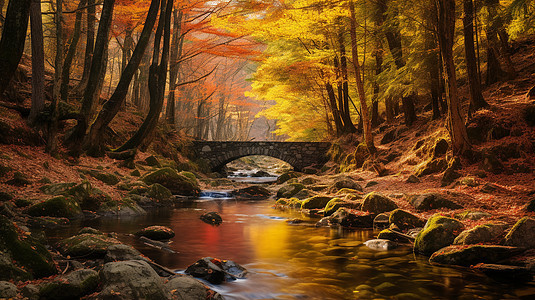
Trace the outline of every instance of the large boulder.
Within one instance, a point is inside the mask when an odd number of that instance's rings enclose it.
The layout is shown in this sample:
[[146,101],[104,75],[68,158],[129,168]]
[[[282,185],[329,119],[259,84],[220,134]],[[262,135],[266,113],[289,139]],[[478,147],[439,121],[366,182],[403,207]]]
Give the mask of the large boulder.
[[390,213],[389,218],[389,223],[396,225],[400,229],[404,231],[409,229],[421,227],[425,226],[425,220],[422,219],[404,210],[400,209],[396,209]]
[[398,205],[394,201],[387,197],[379,193],[373,192],[367,194],[364,199],[362,205],[361,210],[376,214],[391,211],[398,208]]
[[270,191],[263,187],[258,185],[254,185],[234,191],[233,190],[233,194],[236,198],[241,199],[267,199],[271,195]]
[[517,222],[505,237],[505,244],[511,246],[527,248],[535,248],[535,219],[526,217],[524,217]]
[[463,245],[493,243],[498,243],[500,238],[503,236],[504,232],[508,225],[504,224],[485,224],[483,225],[478,225],[471,229],[462,232],[455,238],[454,243],[456,245]]
[[5,281],[0,281],[0,299],[14,299],[17,295],[17,287],[12,283]]
[[200,278],[208,281],[214,284],[219,284],[225,281],[229,281],[237,279],[245,278],[248,273],[246,269],[236,263],[232,261],[219,259],[210,257],[206,257],[199,260],[190,266],[186,269],[185,273],[194,277]]
[[143,176],[140,180],[149,185],[151,185],[156,183],[160,184],[170,190],[174,194],[189,196],[196,196],[200,193],[200,189],[196,179],[185,176],[180,174],[172,168],[166,167],[167,168],[162,168],[150,173]]
[[120,182],[120,180],[118,176],[101,170],[93,169],[82,169],[81,168],[80,173],[88,175],[94,178],[107,184],[108,185],[115,185]]
[[298,178],[300,174],[296,172],[292,171],[288,171],[280,175],[277,179],[277,184],[282,184],[293,178]]
[[430,262],[442,264],[466,266],[466,267],[480,263],[494,263],[513,256],[520,253],[522,251],[515,247],[492,245],[472,245],[466,246],[452,245],[435,252],[430,258]]
[[30,235],[25,233],[21,233],[10,220],[0,214],[0,280],[40,278],[56,274],[57,270],[51,255],[45,247]]
[[122,300],[133,299],[170,299],[169,291],[164,286],[163,281],[154,270],[147,262],[139,260],[131,260],[129,261],[112,262],[106,263],[100,271],[100,279],[103,284],[102,290],[98,296],[99,299],[118,299]]
[[352,209],[359,209],[360,207],[360,202],[338,198],[332,198],[325,206],[324,210],[324,214],[325,216],[329,216],[336,212],[339,208],[344,207]]
[[29,215],[34,216],[64,217],[69,219],[81,217],[82,215],[82,211],[78,203],[71,197],[62,196],[58,196],[33,205],[29,207],[26,211]]
[[135,233],[136,236],[143,236],[150,239],[155,240],[167,240],[173,238],[175,235],[174,231],[171,228],[163,226],[149,226]]
[[409,201],[414,207],[416,209],[420,211],[424,211],[443,208],[454,209],[462,208],[462,206],[448,199],[442,195],[438,193],[426,193],[424,194],[418,194],[409,196]]
[[223,300],[223,297],[218,293],[210,289],[205,285],[198,280],[192,277],[188,276],[174,276],[166,282],[164,286],[168,290],[171,295],[172,299],[189,300]]
[[352,209],[344,208],[340,208],[329,217],[324,218],[328,221],[327,225],[339,225],[343,227],[356,228],[372,228],[375,215],[368,212],[360,211]]
[[105,262],[123,261],[130,260],[145,260],[141,253],[131,246],[123,244],[115,244],[108,247],[104,259]]
[[278,190],[277,194],[277,198],[290,198],[297,194],[300,191],[306,187],[303,184],[299,183],[291,183],[283,186]]
[[301,202],[301,209],[323,209],[331,199],[331,197],[321,195],[317,195],[306,199]]
[[427,161],[425,164],[421,165],[415,172],[415,176],[419,177],[432,174],[434,173],[438,173],[443,171],[447,168],[448,164],[447,160],[444,158],[437,158]]
[[115,244],[121,244],[121,242],[113,238],[108,237],[103,235],[97,234],[84,233],[62,240],[58,242],[58,249],[63,255],[67,255],[73,257],[98,258],[102,258],[106,255],[108,247]]
[[436,251],[452,244],[456,236],[464,229],[464,225],[459,221],[455,219],[438,215],[437,215],[430,218],[425,225],[424,228],[417,236],[414,243],[414,252],[428,256],[432,254]]
[[336,192],[340,190],[345,188],[354,190],[361,191],[363,190],[362,186],[351,178],[347,176],[341,176],[337,178],[336,178],[334,183],[331,186],[329,190],[332,192]]
[[151,185],[148,189],[147,194],[149,197],[154,199],[161,203],[173,203],[170,200],[173,195],[169,189],[158,183],[156,183]]
[[56,277],[51,281],[39,285],[39,295],[40,299],[55,299],[59,300],[78,299],[95,291],[99,283],[99,275],[95,270],[89,269],[80,269],[63,276]]

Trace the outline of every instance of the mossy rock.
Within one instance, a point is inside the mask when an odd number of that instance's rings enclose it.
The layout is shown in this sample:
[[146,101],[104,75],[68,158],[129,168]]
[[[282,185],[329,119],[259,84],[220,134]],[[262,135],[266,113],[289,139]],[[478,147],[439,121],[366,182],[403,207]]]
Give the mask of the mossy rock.
[[91,195],[93,191],[93,190],[92,186],[90,182],[86,180],[85,180],[78,184],[73,186],[60,193],[61,194],[70,196],[74,197],[77,202],[81,203],[85,197],[87,197]]
[[323,209],[332,198],[327,196],[318,195],[313,197],[305,199],[301,203],[301,209]]
[[2,278],[6,274],[17,276],[22,279],[27,279],[24,273],[18,270],[22,269],[30,274],[29,278],[38,278],[50,276],[56,274],[57,270],[51,255],[45,247],[31,236],[19,233],[12,222],[0,214],[0,253],[8,254],[12,260],[14,267],[6,268],[4,263],[0,263],[0,268],[5,269],[0,272]]
[[70,225],[70,223],[69,219],[65,218],[58,218],[45,216],[43,217],[39,217],[31,218],[28,222],[29,226],[33,227],[34,228],[41,228],[52,229],[60,227],[65,227]]
[[81,269],[72,272],[64,276],[58,277],[51,281],[39,285],[39,297],[42,299],[54,299],[58,300],[79,299],[86,295],[90,294],[97,289],[100,279],[97,271],[90,269]]
[[317,178],[311,177],[307,177],[303,179],[299,182],[302,183],[304,185],[313,185],[317,183],[318,183],[319,180]]
[[528,248],[535,248],[535,219],[527,217],[524,217],[517,222],[505,237],[505,245]]
[[281,187],[278,191],[277,194],[277,198],[290,198],[292,197],[300,191],[306,187],[303,184],[299,183],[292,183]]
[[191,181],[196,183],[197,181],[197,177],[194,173],[187,171],[180,171],[179,174],[186,177],[187,179],[188,177]]
[[462,206],[448,199],[441,194],[437,193],[426,193],[422,194],[410,195],[408,201],[413,205],[415,209],[420,211],[424,211],[443,208],[456,209],[462,208]]
[[29,215],[34,216],[66,217],[70,219],[80,217],[82,216],[82,212],[80,206],[72,197],[58,196],[33,205],[29,207],[26,211]]
[[68,190],[77,185],[77,184],[73,182],[69,182],[67,183],[60,183],[48,184],[40,187],[39,190],[45,194],[50,195],[60,195],[64,193]]
[[27,199],[17,198],[19,199],[15,199],[14,204],[19,208],[24,208],[29,206],[33,204],[33,201]]
[[220,225],[223,221],[220,215],[216,212],[209,212],[202,214],[200,217],[201,220],[206,223],[212,225],[216,225],[216,226]]
[[294,195],[292,196],[301,200],[302,200],[316,196],[316,193],[311,190],[307,189],[308,188],[304,188],[302,189]]
[[404,210],[400,209],[396,209],[392,211],[389,217],[389,223],[395,225],[402,230],[406,230],[410,229],[424,226],[425,222],[426,221]]
[[278,184],[282,184],[293,178],[297,178],[299,177],[298,173],[292,171],[281,174],[279,177],[278,176],[276,183]]
[[147,212],[141,207],[138,204],[135,200],[130,197],[126,197],[118,201],[116,200],[110,200],[106,202],[102,203],[97,213],[101,215],[108,216],[136,216],[145,215]]
[[119,177],[117,175],[106,172],[99,170],[89,170],[84,169],[80,170],[81,173],[86,174],[92,177],[109,185],[115,185],[119,183],[120,181]]
[[162,166],[160,162],[157,157],[156,157],[152,155],[146,158],[145,161],[149,167],[150,166],[160,168]]
[[417,236],[414,243],[414,252],[429,256],[441,248],[451,245],[456,237],[459,235],[464,228],[464,225],[459,221],[455,219],[438,215],[437,215],[430,218],[425,225],[424,228]]
[[384,239],[397,242],[405,242],[408,240],[395,233],[390,229],[382,229],[384,230],[380,231],[377,237],[377,239]]
[[251,186],[233,191],[232,193],[236,198],[241,199],[266,199],[271,196],[271,192],[267,189],[261,186],[257,185],[252,185],[254,186]]
[[17,186],[24,186],[28,185],[32,183],[25,174],[22,173],[17,171],[13,174],[13,178],[7,181],[6,183],[10,185]]
[[281,198],[276,201],[276,205],[278,206],[294,208],[301,208],[301,202],[303,201],[296,198]]
[[148,196],[159,201],[165,201],[169,200],[173,196],[170,190],[160,184],[156,183],[152,185],[151,185],[148,190]]
[[155,240],[167,240],[173,238],[175,235],[174,231],[171,228],[163,226],[151,226],[143,229],[135,233],[136,236],[143,236],[150,239]]
[[438,158],[427,161],[425,164],[418,168],[415,172],[415,176],[419,177],[432,174],[434,173],[438,173],[443,171],[447,168],[448,164],[446,159],[442,158]]
[[484,244],[493,243],[499,243],[505,232],[507,225],[503,224],[486,224],[482,225],[478,225],[471,229],[461,232],[460,235],[455,238],[454,243],[456,245]]
[[193,179],[180,174],[172,168],[163,168],[147,174],[141,178],[141,181],[149,185],[153,184],[158,183],[169,189],[171,193],[180,195],[191,196],[196,196],[201,192],[196,179]]
[[361,210],[366,211],[377,214],[394,210],[399,207],[394,201],[387,197],[379,193],[375,192],[371,192],[365,196],[362,205]]
[[363,189],[361,185],[352,179],[345,176],[339,179],[338,179],[331,185],[330,190],[332,192],[337,192],[342,189],[349,189],[353,190],[362,191]]
[[329,216],[331,215],[344,205],[345,201],[339,198],[331,198],[325,206],[324,210],[324,214],[325,216]]
[[358,228],[372,228],[375,215],[368,212],[355,210],[341,207],[328,218],[331,224],[337,224],[343,227]]
[[104,233],[98,230],[91,227],[84,227],[78,231],[78,235],[87,233],[89,234],[104,235]]
[[68,255],[72,257],[97,258],[102,258],[105,256],[107,248],[112,245],[117,244],[121,244],[121,242],[113,238],[107,237],[105,235],[85,233],[78,235],[60,241],[58,244],[58,250],[64,255]]
[[430,262],[448,265],[456,265],[468,267],[480,263],[495,263],[518,254],[522,251],[515,247],[492,245],[476,245],[462,246],[454,245],[439,250],[430,257]]
[[457,219],[462,220],[479,220],[485,218],[487,218],[493,216],[489,213],[480,211],[474,211],[468,210],[461,213],[457,213],[453,216]]
[[19,280],[23,281],[27,280],[32,279],[32,275],[26,270],[14,264],[13,260],[9,254],[5,252],[0,251],[0,280]]

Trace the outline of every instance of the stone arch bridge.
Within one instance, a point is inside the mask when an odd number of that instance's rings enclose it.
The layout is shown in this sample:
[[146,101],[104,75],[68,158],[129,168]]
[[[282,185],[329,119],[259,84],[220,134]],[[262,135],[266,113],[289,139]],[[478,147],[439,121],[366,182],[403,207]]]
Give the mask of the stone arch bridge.
[[252,155],[262,155],[276,158],[286,162],[292,166],[296,171],[300,171],[305,167],[312,165],[323,164],[328,161],[327,153],[331,145],[329,142],[281,142],[259,141],[193,141],[193,149],[194,158],[203,159],[207,162],[212,171],[218,172],[222,171],[225,165],[230,162],[239,158]]

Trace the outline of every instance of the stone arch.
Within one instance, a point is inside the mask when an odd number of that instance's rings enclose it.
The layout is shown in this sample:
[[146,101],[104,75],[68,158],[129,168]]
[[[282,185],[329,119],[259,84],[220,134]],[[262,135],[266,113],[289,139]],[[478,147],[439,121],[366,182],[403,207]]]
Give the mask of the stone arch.
[[233,151],[228,154],[230,155],[225,156],[226,158],[218,161],[213,164],[212,170],[217,172],[221,172],[225,166],[227,164],[235,160],[245,157],[255,155],[259,155],[266,156],[278,159],[285,162],[289,164],[296,169],[295,166],[283,158],[283,156],[280,152],[276,150],[266,151],[255,151],[249,149],[249,150],[245,151],[245,154],[239,152]]

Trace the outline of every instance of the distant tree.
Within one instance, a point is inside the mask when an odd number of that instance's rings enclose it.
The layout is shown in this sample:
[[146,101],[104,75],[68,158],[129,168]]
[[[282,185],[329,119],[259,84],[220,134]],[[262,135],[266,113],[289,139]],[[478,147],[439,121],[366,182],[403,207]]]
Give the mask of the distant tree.
[[18,66],[23,54],[26,35],[28,24],[31,0],[10,0],[7,8],[5,20],[0,41],[0,96],[1,96],[9,84]]

